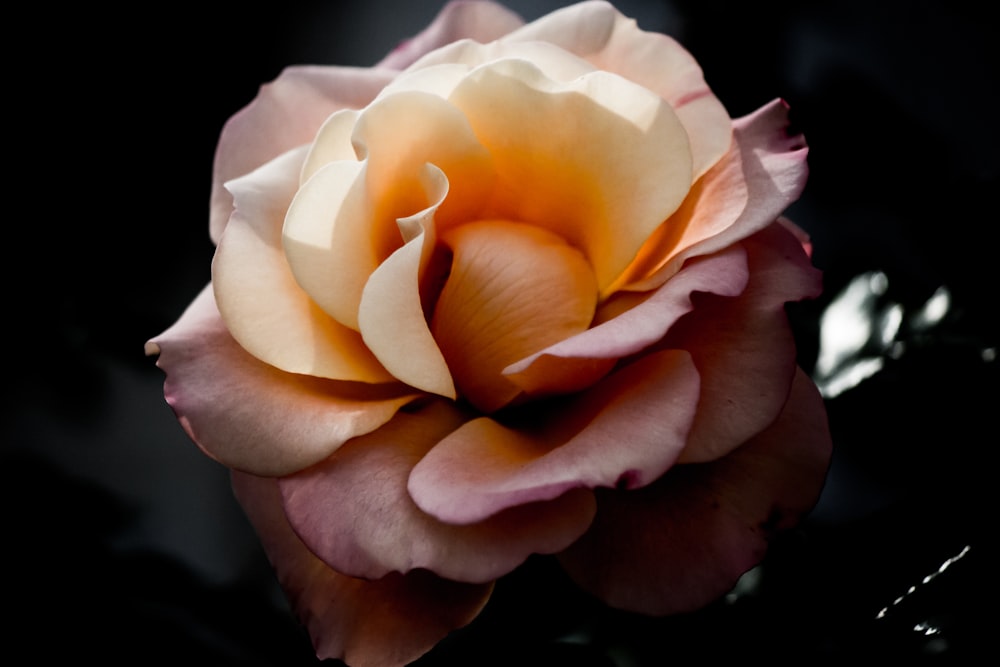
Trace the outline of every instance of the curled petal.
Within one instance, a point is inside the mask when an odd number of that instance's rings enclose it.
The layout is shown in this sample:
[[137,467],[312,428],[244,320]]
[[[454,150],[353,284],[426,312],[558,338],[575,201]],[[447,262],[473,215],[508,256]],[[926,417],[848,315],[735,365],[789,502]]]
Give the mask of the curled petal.
[[506,368],[504,372],[509,380],[531,394],[552,393],[575,385],[575,378],[587,377],[587,370],[603,368],[598,360],[612,361],[638,352],[660,341],[675,322],[693,308],[691,297],[694,291],[733,297],[743,291],[749,279],[746,254],[738,245],[712,256],[691,262],[671,280],[639,303],[614,316],[609,313],[617,304],[613,301],[604,307],[599,318],[606,320],[580,334],[563,340]]
[[219,309],[231,334],[249,352],[263,361],[285,371],[347,381],[387,382],[393,379],[365,346],[359,334],[337,322],[326,313],[299,287],[288,264],[282,243],[282,228],[285,214],[296,188],[298,171],[304,156],[304,148],[290,152],[228,185],[235,197],[236,210],[219,243],[212,265],[213,284]]
[[353,667],[403,667],[430,650],[450,632],[468,624],[480,613],[491,595],[493,583],[469,584],[446,580],[426,571],[414,571],[407,574],[392,574],[374,581],[349,577],[331,569],[305,547],[290,527],[284,514],[276,481],[235,472],[232,476],[234,492],[259,536],[268,557],[296,615],[308,631],[319,659],[342,659]]
[[771,423],[782,410],[796,367],[795,341],[785,310],[785,303],[818,296],[821,286],[821,273],[812,266],[797,237],[777,222],[743,242],[749,261],[750,284],[735,299],[700,294],[694,310],[673,328],[663,345],[690,350],[703,381],[698,412],[686,447],[680,458],[682,462],[708,461],[718,457],[738,446]]
[[422,567],[454,581],[488,582],[514,569],[533,553],[553,553],[563,549],[587,529],[595,511],[593,493],[580,489],[552,500],[520,506],[470,525],[448,525],[421,511],[407,494],[407,479],[413,467],[429,450],[466,420],[467,416],[445,401],[435,401],[417,410],[401,413],[379,430],[357,439],[314,467],[281,479],[279,484],[290,523],[307,546],[337,571],[367,578],[378,578],[389,572],[407,572]]
[[798,371],[788,401],[778,420],[748,443],[712,463],[673,466],[658,482],[637,491],[600,493],[598,515],[591,530],[558,558],[568,572],[581,586],[613,606],[635,612],[662,614],[690,611],[701,607],[729,591],[740,576],[763,558],[770,534],[794,525],[815,504],[824,480],[832,447],[822,399],[809,377]]
[[491,218],[524,222],[551,230],[581,250],[592,265],[602,294],[629,264],[649,235],[680,205],[691,184],[691,159],[687,136],[670,107],[650,91],[606,72],[594,71],[565,83],[548,78],[539,68],[523,60],[505,59],[478,67],[462,80],[448,99],[466,114],[476,135],[493,157],[498,181],[486,213]]
[[558,9],[504,37],[505,42],[538,40],[554,44],[585,59],[597,68],[618,74],[656,93],[673,107],[690,138],[694,179],[700,177],[729,149],[732,131],[728,113],[704,81],[702,70],[690,53],[671,37],[639,29],[634,19],[624,16],[608,2],[588,1]]
[[470,39],[480,42],[490,42],[523,25],[523,20],[515,13],[500,4],[483,0],[448,2],[435,17],[431,24],[417,35],[405,41],[378,63],[377,67],[403,69],[409,66],[420,57],[434,50],[462,39]]
[[229,334],[217,311],[211,288],[207,286],[172,327],[147,343],[147,354],[159,354],[157,364],[166,374],[164,394],[188,435],[211,457],[229,467],[261,475],[280,475],[298,470],[324,459],[349,439],[371,431],[388,421],[401,406],[413,400],[399,385],[378,387],[331,381],[283,372],[262,362],[245,352]]
[[671,465],[684,445],[698,397],[698,375],[687,354],[673,349],[648,356],[614,373],[586,392],[554,407],[543,405],[538,412],[527,412],[518,423],[505,425],[486,417],[468,422],[443,439],[415,467],[408,482],[411,496],[423,510],[448,523],[474,523],[510,507],[557,497],[571,489],[603,487],[638,488],[653,481]]
[[393,72],[385,70],[321,66],[288,67],[272,82],[261,87],[255,99],[227,121],[221,132],[214,159],[210,205],[210,235],[217,243],[232,213],[234,199],[224,185],[230,180],[244,175],[287,151],[310,142],[319,128],[333,112],[346,108],[360,108],[369,103],[392,78]]
[[546,230],[526,225],[499,221],[483,221],[459,226],[443,239],[453,251],[452,269],[435,308],[431,326],[434,336],[446,359],[462,396],[484,412],[491,412],[503,406],[521,391],[500,373],[509,364],[551,344],[586,330],[592,321],[597,299],[597,289],[593,273],[580,252]]

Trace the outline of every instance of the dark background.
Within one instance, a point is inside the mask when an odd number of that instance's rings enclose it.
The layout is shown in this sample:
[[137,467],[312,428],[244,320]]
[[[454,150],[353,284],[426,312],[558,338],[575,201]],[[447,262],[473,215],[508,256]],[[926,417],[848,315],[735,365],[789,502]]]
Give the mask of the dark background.
[[[546,559],[536,559],[500,584],[488,611],[421,661],[421,665],[661,665],[725,659],[830,664],[873,658],[908,664],[963,664],[997,644],[987,641],[987,619],[995,615],[995,557],[987,551],[995,520],[997,345],[997,23],[979,2],[795,2],[635,1],[618,4],[644,28],[674,34],[701,61],[707,80],[734,117],[783,96],[810,145],[810,185],[788,213],[813,236],[816,264],[825,271],[826,295],[792,310],[804,367],[814,369],[824,311],[857,276],[880,271],[884,288],[860,315],[877,329],[899,315],[899,327],[850,356],[879,360],[881,370],[827,400],[836,449],[827,487],[815,511],[800,528],[776,541],[767,559],[732,597],[690,616],[650,620],[604,610],[575,593]],[[0,464],[4,529],[0,578],[4,652],[25,662],[122,664],[307,665],[315,663],[305,634],[289,615],[256,540],[229,491],[227,473],[188,442],[162,399],[162,374],[142,353],[143,342],[171,324],[210,276],[207,207],[212,153],[221,124],[285,65],[305,62],[368,65],[430,21],[440,4],[382,0],[359,3],[313,1],[248,6],[244,3],[166,4],[114,11],[86,6],[25,15],[8,24],[8,33],[26,37],[6,63],[10,187],[7,192],[5,374]],[[918,313],[935,294],[948,296],[942,318],[921,326]],[[567,2],[511,2],[529,20]]]

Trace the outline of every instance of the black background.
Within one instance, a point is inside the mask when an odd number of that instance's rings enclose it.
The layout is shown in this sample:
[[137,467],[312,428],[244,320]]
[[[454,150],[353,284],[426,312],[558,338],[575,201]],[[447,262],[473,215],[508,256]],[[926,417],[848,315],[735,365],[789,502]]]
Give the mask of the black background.
[[[28,664],[95,660],[101,664],[307,665],[316,663],[302,629],[290,618],[257,542],[229,491],[226,473],[189,444],[161,397],[162,375],[142,353],[143,342],[168,326],[208,279],[212,249],[206,230],[211,157],[221,124],[285,65],[305,62],[368,65],[434,17],[438,3],[314,1],[248,6],[244,3],[167,4],[133,9],[79,7],[26,14],[8,24],[8,34],[25,38],[7,60],[8,156],[4,413],[1,456],[3,536],[0,581],[4,651]],[[502,582],[483,616],[426,656],[420,665],[663,665],[725,658],[836,665],[864,657],[909,664],[964,664],[996,645],[986,639],[996,586],[988,545],[995,523],[997,369],[988,352],[997,346],[997,24],[983,2],[739,2],[667,0],[620,4],[643,27],[677,36],[701,62],[707,80],[734,117],[783,96],[810,145],[810,185],[788,213],[812,235],[826,295],[792,310],[804,367],[813,368],[822,314],[836,294],[860,273],[882,271],[889,282],[879,307],[895,304],[909,317],[944,286],[952,300],[944,319],[927,330],[902,326],[880,372],[827,401],[836,450],[826,490],[809,521],[776,542],[748,591],[693,615],[650,620],[604,610],[573,591],[550,562],[538,558]],[[528,20],[565,3],[511,3]]]

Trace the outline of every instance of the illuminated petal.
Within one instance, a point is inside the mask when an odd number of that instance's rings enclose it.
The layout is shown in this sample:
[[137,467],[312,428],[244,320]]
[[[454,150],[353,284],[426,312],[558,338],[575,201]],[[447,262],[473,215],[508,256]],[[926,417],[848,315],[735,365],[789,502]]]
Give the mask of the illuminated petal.
[[527,61],[509,59],[477,67],[453,91],[450,100],[466,114],[477,137],[493,156],[498,181],[488,213],[491,218],[524,222],[547,228],[582,250],[592,266],[602,291],[622,272],[651,233],[679,206],[691,184],[691,161],[686,133],[669,107],[654,94],[619,77],[602,72],[592,72],[567,83],[555,82]]
[[628,285],[628,289],[647,290],[656,287],[675,274],[688,257],[716,252],[770,225],[802,192],[808,173],[806,158],[808,150],[802,136],[788,134],[787,106],[782,101],[775,101],[734,122],[735,140],[730,152],[695,185],[684,204],[650,240],[622,281],[649,276]]
[[511,507],[555,498],[572,489],[603,487],[636,488],[652,482],[671,466],[685,442],[698,398],[698,375],[686,352],[671,350],[650,355],[610,375],[586,393],[528,412],[516,423],[503,424],[486,417],[468,422],[443,439],[414,468],[409,481],[410,494],[421,509],[446,522],[473,523]]
[[[745,252],[737,246],[716,255],[691,262],[671,280],[639,303],[614,316],[603,314],[598,317],[606,320],[576,336],[567,338],[506,368],[504,372],[507,378],[529,393],[553,393],[575,387],[591,368],[609,370],[606,364],[594,363],[598,360],[613,361],[641,351],[660,341],[677,320],[693,308],[691,297],[693,292],[703,292],[732,297],[742,292],[749,278]],[[610,310],[617,304],[611,303],[601,310]]]
[[586,330],[593,318],[597,297],[594,275],[581,253],[547,230],[520,224],[492,221],[459,226],[443,239],[453,252],[451,272],[437,302],[431,325],[434,337],[444,355],[461,395],[484,412],[490,412],[503,406],[519,393],[519,388],[503,377],[502,370],[511,363],[566,338]]
[[380,62],[375,67],[403,69],[425,54],[453,42],[466,38],[481,42],[491,42],[523,24],[523,20],[515,13],[498,3],[492,2],[447,2],[435,17],[431,24],[417,35],[401,44]]
[[391,574],[379,580],[371,581],[349,577],[332,570],[306,548],[291,529],[283,512],[276,481],[234,472],[232,480],[235,493],[260,538],[266,554],[295,613],[309,633],[318,659],[342,659],[354,667],[403,667],[430,650],[450,632],[471,622],[485,606],[493,589],[492,583],[468,584],[445,580],[427,571],[415,571],[405,575]]
[[694,311],[672,329],[664,344],[691,351],[703,381],[698,413],[689,438],[689,444],[681,456],[681,462],[697,462],[715,459],[738,446],[763,429],[777,417],[785,401],[796,367],[795,342],[785,310],[785,303],[818,296],[821,288],[821,274],[811,264],[798,239],[778,222],[743,242],[748,254],[750,282],[746,290],[734,299],[699,294]]
[[210,286],[205,289],[171,328],[147,343],[147,353],[160,355],[156,364],[166,372],[165,396],[188,435],[211,457],[230,467],[261,475],[280,475],[299,470],[327,457],[349,439],[380,427],[415,396],[405,394],[399,385],[377,387],[319,379],[280,371],[247,354],[230,336],[217,311]]
[[656,93],[672,106],[690,138],[694,179],[704,173],[728,150],[731,139],[731,123],[728,113],[706,84],[700,67],[692,56],[674,39],[666,35],[640,30],[634,19],[625,16],[607,2],[581,2],[550,13],[503,38],[504,42],[535,40],[549,42],[585,59],[597,68],[618,74]]
[[322,66],[287,67],[273,82],[262,86],[254,100],[230,118],[223,127],[217,147],[213,167],[210,212],[210,237],[217,242],[232,213],[233,205],[232,194],[224,187],[228,181],[248,173],[281,154],[311,141],[319,128],[330,115],[340,109],[362,107],[369,103],[394,75],[391,71],[370,69]]
[[300,148],[282,156],[248,175],[229,184],[237,208],[219,243],[212,266],[213,284],[219,309],[231,334],[249,352],[259,359],[285,371],[341,380],[384,383],[393,379],[365,347],[358,333],[339,324],[319,308],[297,284],[290,270],[282,246],[281,232],[284,216],[297,184],[297,175],[305,150]]
[[639,491],[598,493],[599,513],[592,529],[559,557],[570,576],[584,588],[614,607],[649,614],[666,614],[697,610],[730,590],[742,574],[762,560],[770,534],[794,525],[816,502],[825,477],[832,446],[822,400],[808,376],[799,371],[788,402],[777,421],[751,441],[721,459],[707,464],[673,466],[659,481]]
[[458,581],[487,582],[512,570],[533,553],[553,553],[566,547],[587,529],[595,511],[593,493],[580,489],[553,500],[516,507],[475,524],[462,526],[445,524],[421,511],[407,494],[407,478],[414,465],[446,435],[468,418],[445,401],[437,401],[419,410],[401,412],[380,430],[353,441],[317,466],[280,480],[280,486],[291,525],[312,551],[338,571],[373,579],[392,571],[405,572],[419,568],[431,570],[441,576]]

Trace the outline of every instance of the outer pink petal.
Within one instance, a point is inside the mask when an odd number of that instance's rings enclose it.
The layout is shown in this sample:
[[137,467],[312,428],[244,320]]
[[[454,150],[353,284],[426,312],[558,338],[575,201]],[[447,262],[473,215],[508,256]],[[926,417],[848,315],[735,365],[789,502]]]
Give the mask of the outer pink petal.
[[215,156],[210,203],[210,237],[217,243],[233,209],[232,195],[223,187],[226,182],[249,172],[292,148],[311,142],[323,122],[335,111],[345,108],[360,108],[370,102],[395,75],[393,71],[376,69],[312,66],[287,67],[272,83],[263,85],[253,101],[230,118],[222,129]]
[[298,470],[326,457],[347,440],[376,429],[391,418],[401,406],[413,400],[399,385],[372,386],[332,381],[286,373],[259,361],[243,350],[227,332],[216,307],[211,286],[206,287],[173,326],[146,344],[147,354],[159,354],[157,365],[166,372],[164,394],[186,432],[208,455],[227,466],[261,475],[279,475]]
[[289,522],[307,546],[338,572],[369,578],[380,577],[391,571],[406,572],[422,567],[454,581],[487,582],[511,571],[533,553],[554,553],[565,548],[588,528],[595,512],[593,493],[580,489],[552,500],[514,508],[472,525],[447,525],[421,511],[407,494],[407,479],[414,465],[439,441],[468,418],[448,402],[435,401],[414,412],[402,412],[378,431],[356,439],[316,466],[280,480],[279,484]]
[[557,497],[571,489],[602,487],[638,488],[653,481],[669,468],[684,445],[698,397],[698,376],[686,352],[671,350],[646,356],[619,370],[580,396],[549,404],[519,417],[519,423],[503,425],[489,418],[475,419],[442,440],[414,469],[409,480],[410,494],[422,509],[444,521],[460,523],[476,522],[508,508]]
[[563,389],[568,383],[565,378],[582,375],[580,367],[594,367],[593,360],[615,360],[638,352],[660,341],[675,322],[692,309],[691,294],[697,291],[732,297],[743,291],[749,278],[745,251],[736,246],[713,256],[693,261],[672,279],[640,303],[606,321],[509,366],[504,370],[508,378],[530,393],[541,393]]
[[633,492],[610,492],[599,496],[599,513],[592,530],[559,557],[569,574],[584,588],[617,608],[652,614],[667,614],[698,609],[730,590],[740,576],[762,559],[771,533],[791,527],[815,504],[824,480],[832,446],[822,399],[812,382],[800,370],[793,385],[788,404],[777,421],[751,441],[725,457],[709,464],[677,465],[652,486]]
[[763,429],[777,417],[785,401],[795,371],[796,353],[795,343],[785,310],[785,303],[818,296],[821,289],[821,273],[811,265],[798,239],[779,222],[743,241],[749,257],[750,283],[740,297],[730,298],[700,295],[693,312],[675,326],[664,342],[664,346],[685,349],[692,353],[702,381],[701,399],[688,444],[680,458],[681,462],[707,461],[719,457],[738,446]]
[[436,16],[432,23],[417,35],[403,42],[376,66],[394,69],[404,69],[426,53],[461,39],[471,39],[484,43],[492,41],[523,25],[523,20],[518,15],[500,4],[483,0],[460,0],[447,3]]
[[419,658],[453,630],[465,626],[477,616],[488,601],[493,587],[491,583],[474,585],[447,581],[425,571],[415,571],[406,575],[389,575],[373,582],[345,576],[329,568],[301,543],[288,524],[282,509],[280,496],[274,480],[234,472],[232,481],[235,493],[260,537],[266,553],[295,612],[310,634],[318,659],[342,659],[353,667],[401,667]]

